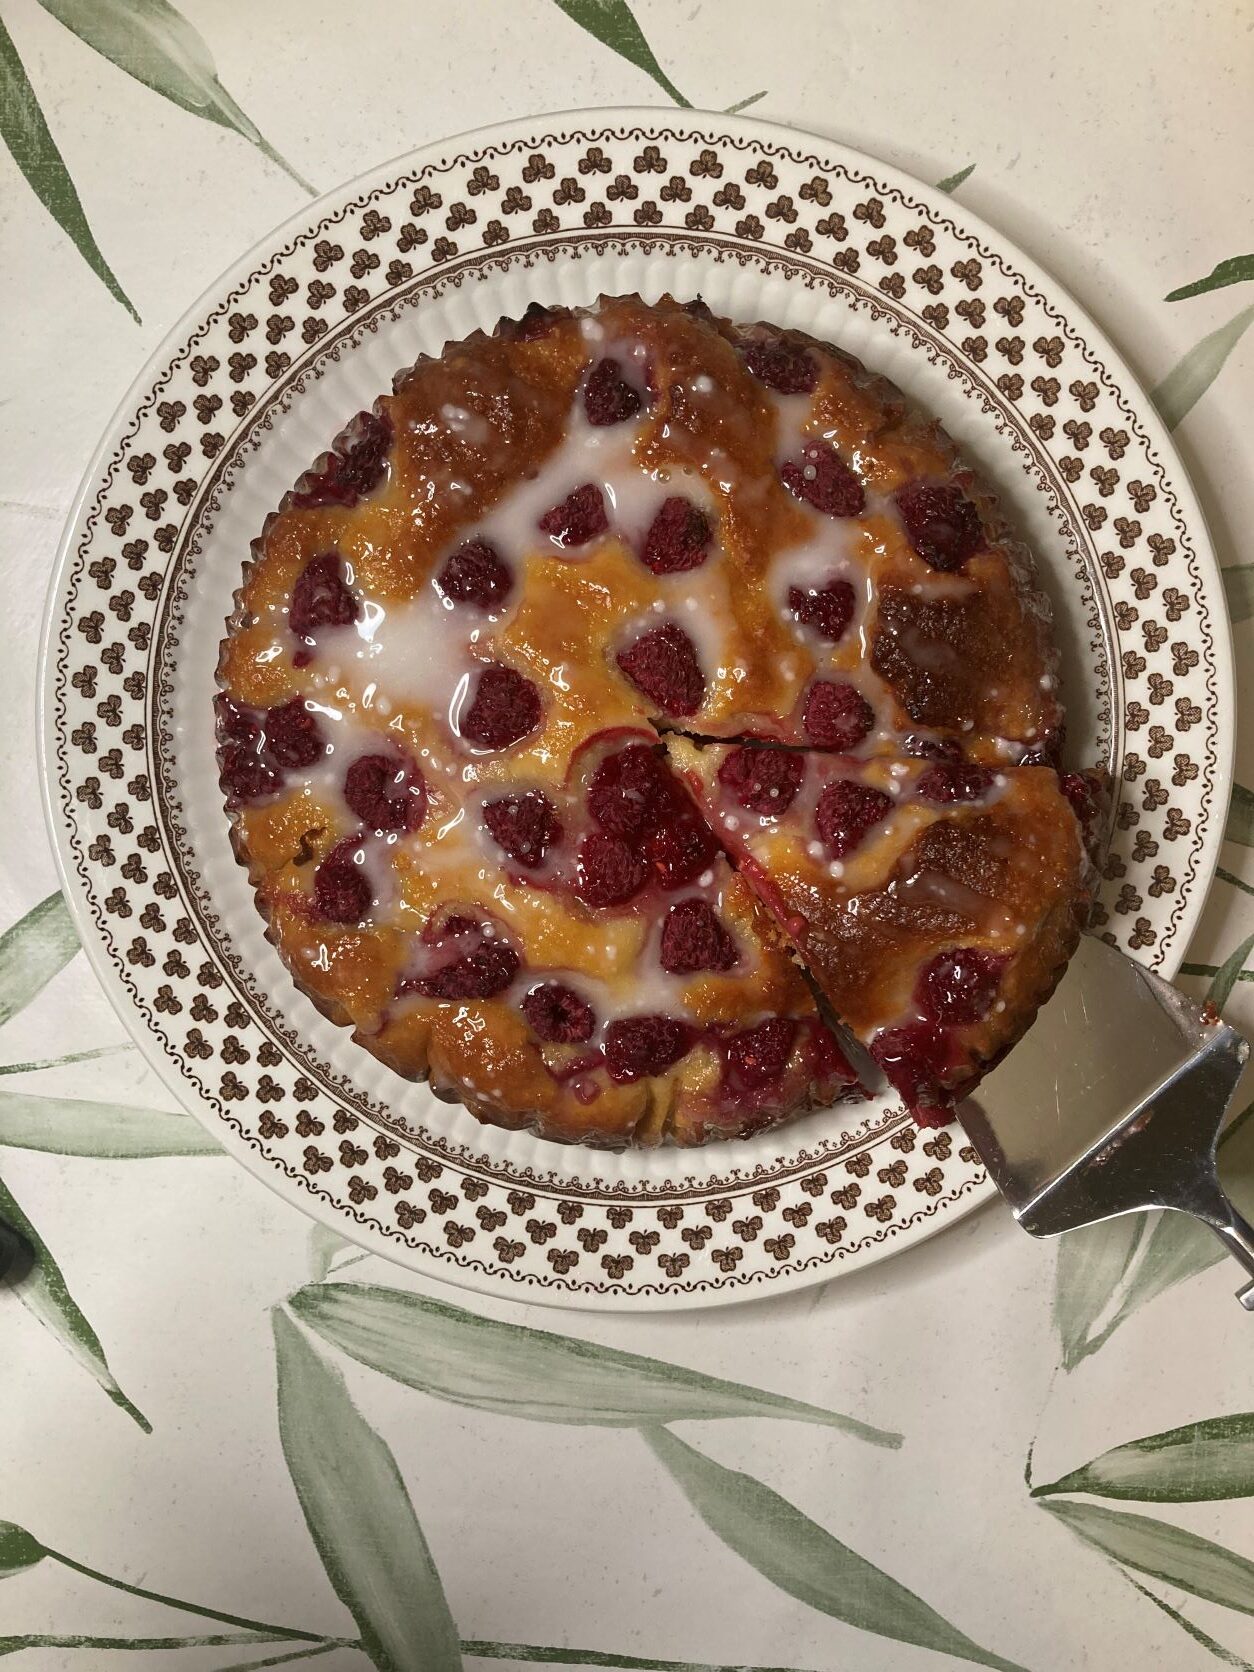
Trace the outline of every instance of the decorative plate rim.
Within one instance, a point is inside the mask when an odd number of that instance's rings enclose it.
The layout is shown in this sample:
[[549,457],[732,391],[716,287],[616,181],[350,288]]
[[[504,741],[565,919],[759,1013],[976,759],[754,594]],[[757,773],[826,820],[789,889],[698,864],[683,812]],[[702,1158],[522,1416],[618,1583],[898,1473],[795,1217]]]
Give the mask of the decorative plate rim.
[[[631,1290],[556,1285],[514,1270],[487,1269],[476,1261],[450,1266],[357,1218],[264,1155],[230,1121],[219,1118],[189,1085],[126,986],[105,944],[102,920],[71,852],[71,828],[57,803],[57,648],[67,590],[90,499],[99,492],[109,455],[117,450],[142,400],[217,305],[264,260],[315,229],[335,210],[346,212],[377,189],[436,167],[451,168],[491,153],[493,146],[558,144],[636,135],[648,141],[662,131],[690,144],[722,145],[730,141],[742,154],[755,144],[796,162],[813,150],[831,170],[843,169],[911,201],[930,216],[955,207],[945,194],[835,139],[750,118],[643,106],[574,111],[493,124],[418,148],[367,171],[301,208],[256,243],[209,285],[155,347],[107,423],[72,503],[48,587],[40,646],[38,701],[42,800],[63,889],[90,962],[118,1014],[164,1083],[255,1176],[354,1243],[437,1279],[471,1289],[559,1306],[622,1310],[654,1310],[709,1306],[807,1286],[910,1246],[993,1196],[993,1186],[981,1176],[968,1176],[951,1196],[919,1202],[919,1213],[904,1212],[859,1249],[851,1264],[823,1255],[694,1288],[659,1282]],[[1207,740],[1214,753],[1211,808],[1166,955],[1156,950],[1157,967],[1172,975],[1202,911],[1220,851],[1236,739],[1222,717],[1232,712],[1234,672],[1231,632],[1209,530],[1179,454],[1140,384],[1099,326],[1067,291],[1011,240],[964,206],[954,223],[957,234],[1016,264],[1016,277],[1025,279],[1102,360],[1167,476],[1197,561],[1200,600],[1209,606],[1215,722]],[[164,575],[176,566],[168,555]]]

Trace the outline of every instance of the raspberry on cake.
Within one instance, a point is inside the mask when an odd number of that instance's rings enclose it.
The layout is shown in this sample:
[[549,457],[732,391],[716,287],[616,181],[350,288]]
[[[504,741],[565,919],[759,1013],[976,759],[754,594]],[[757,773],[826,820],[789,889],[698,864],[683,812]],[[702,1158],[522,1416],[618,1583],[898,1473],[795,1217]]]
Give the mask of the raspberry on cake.
[[591,1144],[697,1143],[746,1133],[860,1091],[797,960],[922,1118],[929,1119],[1024,1029],[1066,962],[1089,889],[1080,824],[1095,814],[1083,780],[1054,771],[1062,724],[1049,620],[1027,553],[943,434],[844,354],[798,333],[719,321],[706,309],[624,297],[578,311],[539,308],[419,363],[349,426],[271,515],[254,546],[221,651],[217,708],[220,772],[233,838],[275,942],[302,990],[382,1061],[492,1123]]

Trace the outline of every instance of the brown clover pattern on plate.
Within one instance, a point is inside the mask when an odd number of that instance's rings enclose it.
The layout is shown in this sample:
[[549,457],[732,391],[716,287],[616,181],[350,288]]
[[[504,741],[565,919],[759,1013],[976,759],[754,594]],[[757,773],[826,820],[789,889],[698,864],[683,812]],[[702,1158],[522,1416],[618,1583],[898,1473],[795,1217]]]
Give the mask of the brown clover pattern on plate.
[[1074,557],[1097,660],[1113,645],[1104,726],[1115,752],[1115,824],[1097,916],[1103,931],[1153,963],[1178,957],[1205,859],[1222,756],[1217,730],[1223,632],[1209,615],[1198,538],[1158,448],[1101,352],[1013,261],[895,183],[749,123],[709,131],[696,121],[520,135],[383,179],[356,197],[344,192],[311,226],[235,282],[137,401],[83,506],[61,580],[48,689],[55,815],[63,827],[67,866],[99,933],[98,953],[187,1098],[217,1116],[241,1147],[351,1229],[461,1281],[592,1303],[652,1296],[689,1303],[830,1271],[902,1240],[981,1191],[982,1173],[959,1131],[917,1134],[894,1113],[844,1114],[845,1130],[798,1142],[774,1164],[745,1166],[729,1151],[714,1180],[680,1175],[646,1184],[590,1180],[564,1155],[552,1171],[518,1167],[402,1122],[317,1056],[233,954],[182,826],[170,708],[170,672],[205,531],[290,400],[388,319],[428,298],[508,271],[644,250],[769,270],[850,305],[958,378],[1039,492]]

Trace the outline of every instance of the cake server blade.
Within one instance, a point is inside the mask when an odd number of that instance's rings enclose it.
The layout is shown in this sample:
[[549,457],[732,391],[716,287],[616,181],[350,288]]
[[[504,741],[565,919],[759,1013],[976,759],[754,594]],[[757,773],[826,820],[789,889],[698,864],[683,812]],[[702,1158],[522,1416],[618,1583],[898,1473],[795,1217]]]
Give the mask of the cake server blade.
[[[1193,1002],[1164,980],[1096,937],[1085,936],[1055,992],[1023,1039],[958,1108],[958,1117],[1022,1229],[1038,1237],[1052,1236],[1129,1212],[1158,1207],[1188,1213],[1209,1227],[1252,1277],[1254,1273],[1254,1230],[1232,1206],[1217,1177],[1215,1151],[1220,1127],[1249,1054],[1249,1044],[1210,1007]],[[1254,1281],[1237,1292],[1243,1305],[1254,1312]]]

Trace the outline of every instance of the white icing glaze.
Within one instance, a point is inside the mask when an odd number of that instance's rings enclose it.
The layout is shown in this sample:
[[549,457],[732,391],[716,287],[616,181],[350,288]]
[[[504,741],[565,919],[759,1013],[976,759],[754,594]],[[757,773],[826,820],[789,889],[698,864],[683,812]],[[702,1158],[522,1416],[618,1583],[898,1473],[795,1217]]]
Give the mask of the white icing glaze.
[[779,464],[797,458],[804,442],[820,439],[820,433],[810,430],[812,399],[809,395],[782,395],[772,391],[768,398],[776,413],[776,457]]
[[589,424],[578,401],[570,413],[567,433],[535,475],[518,483],[486,514],[467,537],[482,536],[493,542],[508,562],[516,564],[532,552],[559,555],[566,561],[579,561],[593,546],[565,547],[538,527],[541,518],[578,488],[590,482],[600,487],[612,532],[637,548],[665,498],[680,491],[712,511],[715,504],[698,475],[686,472],[670,478],[641,469],[633,453],[642,425],[634,422],[599,427]]
[[321,633],[316,658],[318,675],[332,686],[353,668],[354,682],[387,694],[377,700],[403,712],[408,706],[443,717],[456,733],[456,719],[480,664],[471,651],[487,634],[489,618],[463,605],[453,606],[443,599],[433,582],[427,582],[412,600],[387,606],[366,598],[361,618],[354,626],[326,629]]
[[451,433],[477,447],[485,446],[493,436],[492,428],[483,416],[453,403],[446,403],[440,409],[440,418]]
[[807,541],[779,551],[773,559],[770,576],[771,589],[781,611],[786,613],[788,588],[820,589],[834,579],[843,578],[853,584],[856,594],[864,589],[869,603],[869,579],[864,565],[856,555],[864,536],[861,524],[855,519],[825,517],[803,506],[811,530]]
[[744,679],[745,673],[726,653],[727,626],[731,618],[727,576],[724,567],[711,558],[698,569],[659,577],[660,589],[669,606],[665,613],[692,639],[710,692],[717,686],[734,685]]
[[318,800],[342,807],[347,817],[352,817],[342,796],[345,775],[354,761],[364,756],[388,752],[388,728],[382,720],[376,727],[324,697],[306,700],[306,707],[316,715],[325,746],[321,757],[303,773],[304,781]]

